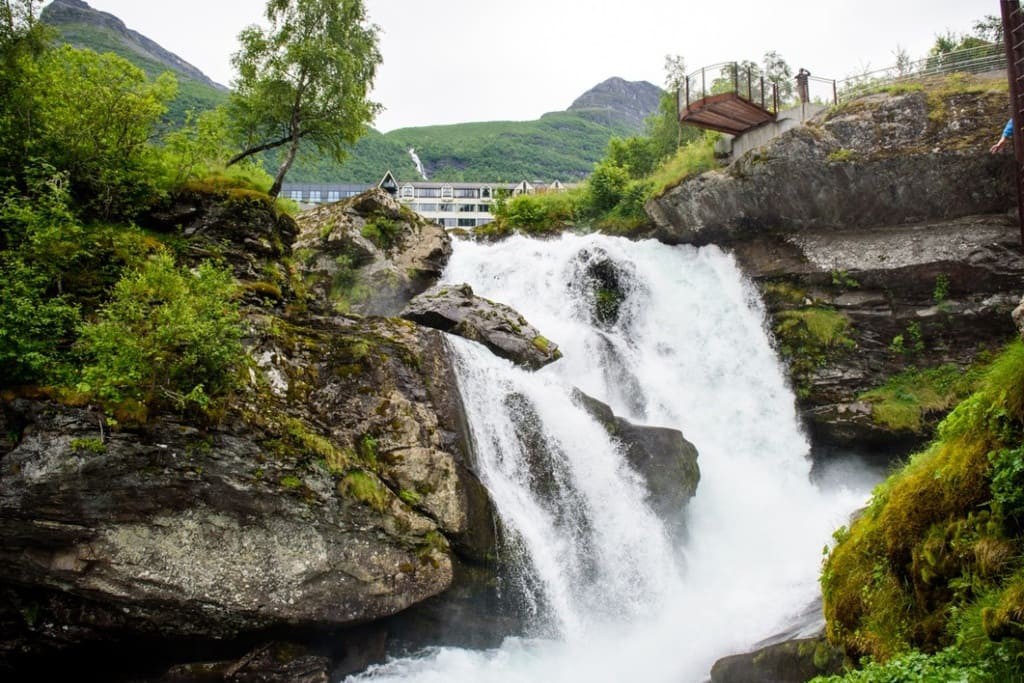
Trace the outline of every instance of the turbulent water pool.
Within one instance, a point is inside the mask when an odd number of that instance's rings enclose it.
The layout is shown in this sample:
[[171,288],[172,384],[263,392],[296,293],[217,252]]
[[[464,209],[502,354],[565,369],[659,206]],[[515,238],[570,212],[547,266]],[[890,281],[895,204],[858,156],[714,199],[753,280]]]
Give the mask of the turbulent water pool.
[[[491,246],[459,241],[444,280],[470,283],[478,295],[513,306],[562,349],[565,358],[537,372],[528,373],[464,340],[453,340],[459,386],[467,408],[480,478],[488,487],[508,536],[506,554],[516,559],[509,590],[523,598],[529,619],[527,634],[509,638],[493,650],[434,647],[375,667],[350,681],[596,682],[674,683],[705,680],[713,661],[798,624],[817,595],[821,553],[831,534],[866,497],[872,478],[854,470],[824,486],[810,483],[809,444],[800,430],[792,396],[765,329],[763,307],[731,257],[716,248],[675,247],[603,236],[566,236],[549,242],[517,237]],[[679,429],[698,448],[701,478],[696,497],[676,515],[659,518],[644,502],[644,483],[628,466],[617,442],[571,398],[575,386],[635,423]],[[516,434],[516,410],[525,405],[538,426],[553,472],[546,496],[531,485],[529,455]],[[616,293],[604,292],[593,274],[616,273]],[[615,314],[595,322],[595,305],[609,305]]]

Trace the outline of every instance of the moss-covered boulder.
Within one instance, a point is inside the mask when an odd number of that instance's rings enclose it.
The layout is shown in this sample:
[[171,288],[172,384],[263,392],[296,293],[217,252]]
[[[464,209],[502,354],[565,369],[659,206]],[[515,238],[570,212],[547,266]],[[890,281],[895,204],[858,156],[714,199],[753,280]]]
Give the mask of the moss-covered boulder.
[[818,676],[842,673],[844,658],[842,652],[831,646],[824,637],[793,640],[767,646],[754,652],[730,656],[717,661],[711,671],[711,683],[805,683]]
[[425,326],[434,328],[481,343],[497,355],[530,370],[536,370],[563,357],[557,345],[546,338],[511,307],[476,296],[468,284],[456,285],[439,285],[418,296],[407,305],[401,314],[403,318]]
[[167,199],[139,219],[141,225],[155,231],[171,235],[170,243],[186,263],[196,264],[209,259],[226,264],[240,281],[245,300],[254,305],[266,303],[276,304],[296,295],[297,289],[291,262],[292,245],[298,234],[298,227],[291,217],[279,210],[274,200],[264,193],[246,189],[229,188],[193,183],[171,193]]
[[487,493],[471,470],[471,454],[463,432],[461,405],[441,334],[397,319],[280,316],[250,312],[249,354],[252,359],[246,380],[232,400],[201,420],[163,413],[134,426],[112,426],[98,412],[44,400],[6,397],[4,423],[12,433],[0,460],[0,666],[40,666],[47,654],[89,644],[110,643],[172,651],[186,641],[216,642],[251,639],[268,630],[283,632],[300,626],[305,638],[394,615],[451,587],[455,563],[484,564],[494,557],[494,519]]
[[412,297],[428,288],[439,277],[451,253],[451,241],[444,228],[423,218],[402,205],[386,191],[375,189],[353,198],[307,211],[298,217],[299,236],[295,244],[296,256],[315,305],[321,310],[385,316],[396,316]]

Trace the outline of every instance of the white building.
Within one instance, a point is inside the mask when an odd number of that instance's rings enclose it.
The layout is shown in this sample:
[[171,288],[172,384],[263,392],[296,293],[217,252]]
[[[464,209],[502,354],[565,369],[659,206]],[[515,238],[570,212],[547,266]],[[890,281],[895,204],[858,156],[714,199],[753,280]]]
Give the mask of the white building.
[[562,191],[567,187],[558,180],[551,184],[523,182],[517,183],[482,183],[431,181],[399,182],[389,170],[376,185],[366,184],[306,184],[284,183],[281,195],[302,204],[332,203],[361,193],[373,187],[379,187],[393,194],[402,203],[422,216],[447,228],[459,228],[468,229],[487,224],[493,221],[492,206],[498,197],[549,191]]

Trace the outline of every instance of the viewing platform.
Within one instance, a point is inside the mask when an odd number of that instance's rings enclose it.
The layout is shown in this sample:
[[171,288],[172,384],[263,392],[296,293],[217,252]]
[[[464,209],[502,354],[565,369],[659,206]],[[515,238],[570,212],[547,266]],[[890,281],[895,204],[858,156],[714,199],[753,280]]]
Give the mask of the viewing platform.
[[775,120],[779,105],[778,87],[775,83],[767,82],[763,76],[754,74],[753,70],[734,62],[705,67],[687,76],[686,80],[678,92],[679,122],[736,136]]

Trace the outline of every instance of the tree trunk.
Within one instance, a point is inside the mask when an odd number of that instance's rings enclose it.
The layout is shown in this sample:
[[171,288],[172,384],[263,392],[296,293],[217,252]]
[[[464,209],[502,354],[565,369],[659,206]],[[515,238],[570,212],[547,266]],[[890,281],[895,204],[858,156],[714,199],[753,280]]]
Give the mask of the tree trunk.
[[279,195],[286,175],[293,163],[299,147],[301,135],[294,134],[287,152],[283,161],[278,171],[273,184],[268,194],[275,199]]

